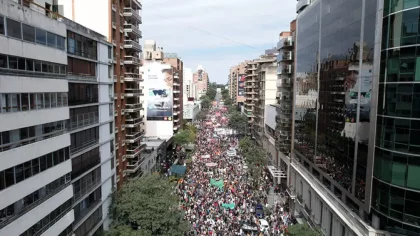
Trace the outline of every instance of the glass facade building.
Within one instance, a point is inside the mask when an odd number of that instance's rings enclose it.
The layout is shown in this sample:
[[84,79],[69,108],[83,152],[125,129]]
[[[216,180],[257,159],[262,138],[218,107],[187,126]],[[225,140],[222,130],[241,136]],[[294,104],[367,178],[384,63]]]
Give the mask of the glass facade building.
[[297,24],[295,94],[294,143],[294,157],[315,177],[321,182],[339,199],[356,213],[367,219],[368,207],[365,203],[370,198],[365,193],[367,173],[367,167],[373,70],[373,54],[375,35],[377,1],[369,0],[348,0],[344,1],[330,0],[319,0],[313,2],[298,14]]
[[384,0],[382,20],[382,43],[381,48],[377,114],[375,147],[374,152],[374,173],[372,189],[372,198],[371,202],[372,212],[380,218],[381,228],[391,232],[406,235],[420,235],[420,229],[420,100],[420,2],[416,0]]

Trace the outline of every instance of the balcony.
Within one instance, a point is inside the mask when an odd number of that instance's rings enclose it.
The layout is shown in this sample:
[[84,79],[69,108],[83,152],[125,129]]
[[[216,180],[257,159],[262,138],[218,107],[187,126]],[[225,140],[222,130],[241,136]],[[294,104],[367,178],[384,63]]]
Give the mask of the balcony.
[[282,88],[290,88],[292,85],[292,79],[290,78],[284,78],[280,80],[277,80],[277,87]]
[[126,123],[125,121],[126,127],[131,128],[133,128],[142,124],[143,122],[143,116],[139,117],[140,118],[135,118],[128,116],[126,116]]
[[131,97],[144,95],[143,94],[141,89],[125,88],[125,97]]
[[144,158],[141,158],[138,160],[127,163],[126,169],[127,173],[131,174],[136,172],[140,169],[142,162],[143,164]]
[[98,112],[90,112],[92,113],[81,114],[73,116],[70,117],[69,128],[71,130],[73,130],[88,126],[96,124],[98,124],[99,120],[99,116]]
[[284,75],[291,74],[292,72],[292,65],[282,65],[284,66],[279,66],[277,69],[277,74]]
[[293,60],[293,54],[290,52],[283,52],[285,53],[278,54],[277,59],[279,61],[284,62],[288,62]]
[[68,80],[82,81],[91,82],[97,82],[97,80],[96,76],[87,74],[72,74],[72,72],[68,72],[67,77]]
[[130,49],[140,52],[142,51],[142,49],[141,45],[137,42],[133,40],[124,40],[124,48],[126,49]]
[[124,74],[124,81],[127,82],[131,82],[142,81],[142,77],[137,73],[133,73],[127,72],[125,73]]
[[134,65],[139,66],[140,64],[140,59],[138,57],[132,56],[124,56],[124,65]]
[[125,0],[125,6],[132,6],[138,8],[140,11],[142,8],[142,3],[141,5],[140,1],[136,0]]
[[142,104],[126,104],[125,108],[125,112],[130,113],[134,113],[139,111],[143,109]]
[[134,143],[140,140],[144,135],[144,131],[135,131],[137,132],[127,133],[126,134],[126,143]]
[[289,36],[287,37],[285,37],[281,39],[280,40],[277,44],[277,50],[286,49],[292,49],[293,45],[293,37]]
[[138,11],[133,9],[134,8],[129,7],[125,7],[124,9],[123,16],[129,18],[130,18],[134,21],[138,21],[138,22],[142,23],[142,18],[139,14]]
[[91,140],[86,142],[79,146],[70,146],[70,152],[72,156],[73,154],[81,151],[95,145],[99,143],[99,139],[93,139],[95,140]]
[[138,27],[137,28],[134,24],[126,23],[128,24],[124,24],[124,32],[131,36],[135,38],[142,38],[142,32],[140,31]]
[[112,4],[112,10],[116,12],[116,5],[114,4]]
[[134,158],[139,155],[142,151],[143,150],[146,148],[146,144],[141,144],[138,146],[134,148],[133,146],[135,145],[132,144],[127,147],[127,149],[126,154],[127,158]]

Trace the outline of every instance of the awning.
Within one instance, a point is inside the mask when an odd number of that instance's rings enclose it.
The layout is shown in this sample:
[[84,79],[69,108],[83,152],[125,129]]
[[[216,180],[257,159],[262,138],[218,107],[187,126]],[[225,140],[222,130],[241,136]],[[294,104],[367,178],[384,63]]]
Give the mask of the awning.
[[170,168],[170,170],[171,174],[184,175],[186,171],[186,166],[180,165],[172,165]]
[[274,166],[267,166],[267,170],[268,169],[270,173],[273,178],[287,178],[287,177],[286,173],[278,169]]

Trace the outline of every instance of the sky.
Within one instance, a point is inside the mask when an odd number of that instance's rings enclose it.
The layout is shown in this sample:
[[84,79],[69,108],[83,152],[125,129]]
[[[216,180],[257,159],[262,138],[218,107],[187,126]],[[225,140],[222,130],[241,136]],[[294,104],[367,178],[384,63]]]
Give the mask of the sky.
[[280,32],[289,30],[291,21],[296,17],[295,9],[296,1],[292,0],[142,0],[142,23],[140,27],[143,33],[143,40],[154,39],[158,47],[163,47],[164,52],[176,53],[184,61],[184,68],[191,68],[194,72],[199,64],[209,73],[210,81],[222,84],[226,84],[228,80],[229,68],[243,61],[256,58],[260,55],[264,54],[264,50],[275,47],[278,41]]

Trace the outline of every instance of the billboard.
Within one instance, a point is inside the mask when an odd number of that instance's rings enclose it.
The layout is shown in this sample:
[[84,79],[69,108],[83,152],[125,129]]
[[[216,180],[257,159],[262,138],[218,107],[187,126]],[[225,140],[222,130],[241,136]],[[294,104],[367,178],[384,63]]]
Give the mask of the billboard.
[[242,96],[246,95],[244,94],[245,80],[245,75],[243,74],[241,75],[240,73],[238,76],[238,96]]
[[147,120],[164,121],[172,121],[173,117],[173,73],[171,68],[166,65],[159,64],[155,64],[148,68],[147,77],[148,90],[147,105]]

